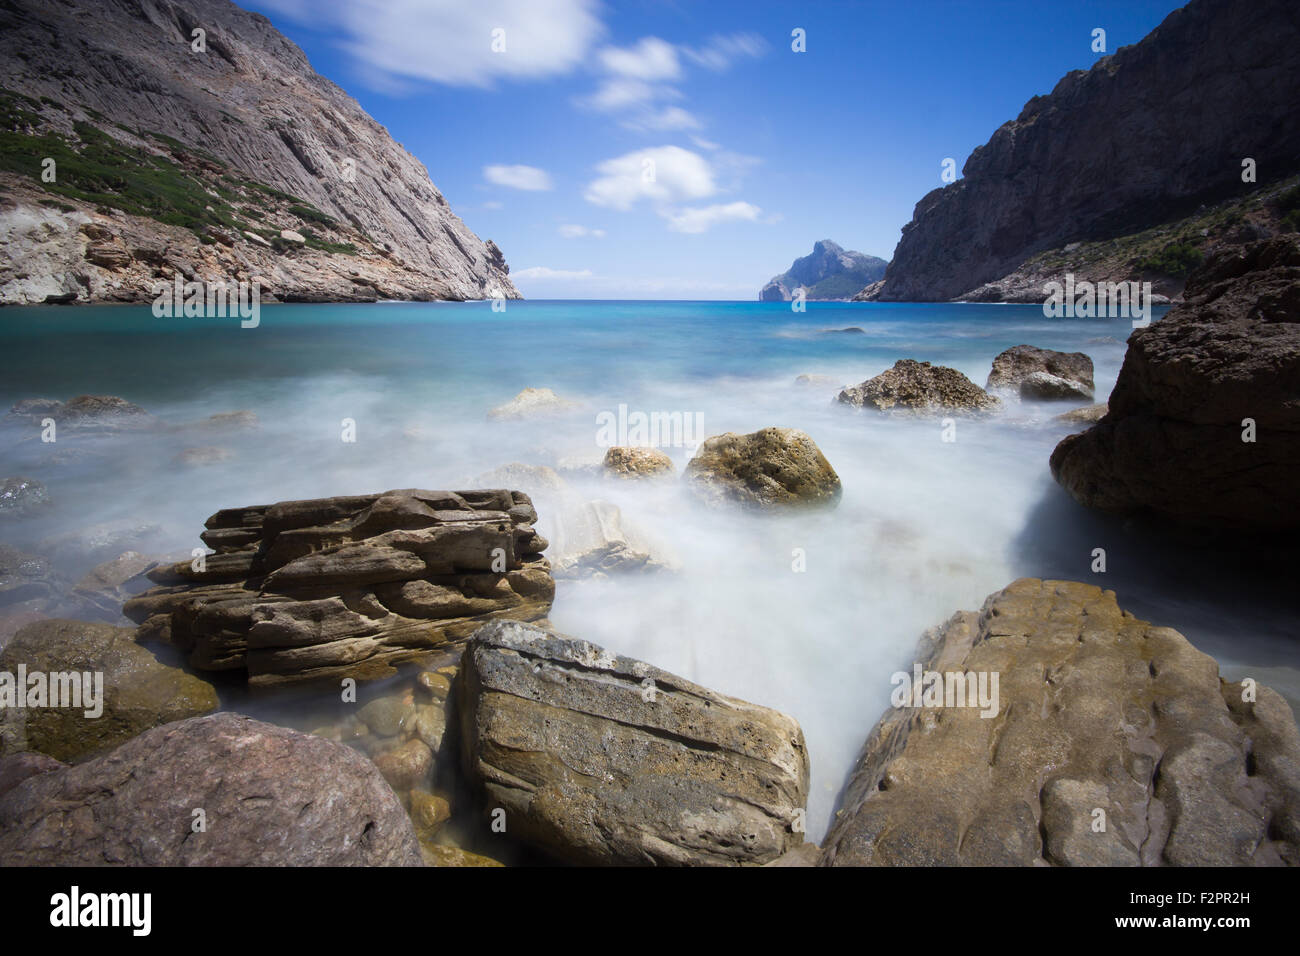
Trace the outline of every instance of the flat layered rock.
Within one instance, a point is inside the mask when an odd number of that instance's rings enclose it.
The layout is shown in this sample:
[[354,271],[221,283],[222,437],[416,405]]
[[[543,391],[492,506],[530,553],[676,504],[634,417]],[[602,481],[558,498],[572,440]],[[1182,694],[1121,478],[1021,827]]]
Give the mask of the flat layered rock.
[[837,402],[857,408],[868,408],[883,412],[932,414],[941,412],[982,413],[997,409],[1001,404],[1000,400],[988,394],[955,369],[903,358],[883,373],[858,385],[843,389],[837,396]]
[[[845,789],[842,808],[823,844],[824,862],[834,865],[1300,865],[1300,732],[1284,699],[1266,687],[1223,681],[1216,663],[1171,628],[1154,626],[1118,608],[1114,593],[1081,583],[1020,579],[988,599],[980,613],[960,612],[924,636],[917,656],[922,670],[942,675],[944,686],[934,699],[924,695],[932,680],[922,678],[921,705],[891,708],[873,730]],[[964,706],[949,675],[999,682],[990,707]]]
[[149,572],[159,585],[126,602],[124,613],[142,625],[142,637],[170,642],[189,653],[191,665],[204,670],[245,670],[254,685],[316,678],[371,677],[391,675],[394,663],[415,658],[442,644],[465,639],[489,618],[536,620],[546,615],[554,594],[554,582],[542,553],[548,543],[533,530],[537,515],[527,494],[502,490],[450,492],[401,489],[380,494],[286,502],[220,511],[208,519],[202,538],[213,551],[198,570],[191,561]]
[[1300,242],[1293,236],[1252,243],[1238,252],[1216,255],[1188,279],[1184,303],[1158,322],[1134,331],[1106,415],[1091,430],[1063,439],[1049,460],[1054,477],[1074,498],[1087,506],[1110,512],[1151,512],[1177,523],[1230,531],[1282,531],[1300,528],[1300,320]]
[[748,434],[728,433],[706,439],[685,469],[684,478],[702,499],[711,503],[728,503],[761,508],[815,505],[832,506],[838,503],[843,489],[838,475],[811,437],[798,429],[772,427]]
[[484,626],[467,648],[461,669],[463,755],[467,772],[483,791],[486,809],[503,808],[508,833],[577,863],[640,865],[728,865],[768,863],[804,841],[799,828],[807,798],[808,762],[802,731],[794,720],[775,711],[718,694],[642,662],[616,656],[595,645],[524,624],[501,621]]
[[0,866],[275,866],[422,865],[420,850],[410,819],[376,767],[360,753],[340,744],[227,712],[173,723],[148,731],[102,757],[69,768],[53,766],[14,768],[24,779],[0,795]]
[[1092,399],[1095,390],[1093,361],[1089,356],[1080,352],[1068,353],[1023,345],[1017,345],[1002,352],[995,358],[985,387],[987,391],[1003,391],[1014,392],[1022,398],[1051,400]]

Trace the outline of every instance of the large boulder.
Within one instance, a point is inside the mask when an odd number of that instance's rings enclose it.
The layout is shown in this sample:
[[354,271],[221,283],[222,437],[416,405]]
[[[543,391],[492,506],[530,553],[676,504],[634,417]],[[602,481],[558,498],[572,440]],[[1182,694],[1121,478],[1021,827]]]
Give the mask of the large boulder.
[[[843,808],[822,846],[831,865],[1225,865],[1300,864],[1300,732],[1284,698],[1265,687],[1223,681],[1214,660],[1197,650],[1177,631],[1147,623],[1120,609],[1113,593],[1083,583],[1021,579],[989,598],[980,613],[960,612],[925,635],[918,653],[919,668],[944,680],[936,698],[925,693],[938,682],[923,675],[920,693],[907,701],[900,693],[912,687],[914,674],[896,683],[894,704],[870,734],[843,796]],[[968,685],[983,681],[991,707],[961,706],[956,679],[964,674]],[[944,700],[951,680],[954,697]]]
[[811,437],[797,429],[769,427],[749,434],[728,433],[705,440],[685,469],[684,477],[699,496],[710,503],[733,503],[762,508],[838,504],[842,491],[841,480]]
[[[44,675],[48,706],[30,706],[31,687],[15,686],[17,694],[26,694],[29,706],[6,706],[1,719],[0,754],[32,750],[69,762],[110,749],[154,726],[212,712],[219,704],[213,685],[179,668],[165,664],[135,640],[135,629],[116,627],[99,622],[53,619],[34,622],[19,630],[0,653],[0,672],[17,675],[21,666],[30,682],[36,674]],[[81,701],[75,706],[57,706],[53,698],[56,674],[95,679],[102,674],[102,714],[86,716],[96,708],[85,697],[85,692],[100,693],[82,682],[78,688]]]
[[642,662],[616,656],[595,645],[524,624],[501,621],[483,627],[468,646],[461,671],[463,752],[467,773],[484,791],[486,808],[505,810],[506,831],[571,862],[602,864],[703,865],[763,864],[800,844],[809,773],[803,734],[795,720],[769,709],[724,696]]
[[1007,391],[1016,393],[1022,398],[1050,400],[1092,399],[1095,390],[1093,361],[1089,356],[1080,352],[1068,353],[1023,345],[1018,345],[1001,352],[994,360],[985,388],[989,391]]
[[532,529],[537,515],[527,494],[502,490],[452,492],[403,490],[378,494],[297,501],[219,511],[208,519],[202,539],[214,551],[198,569],[192,561],[148,572],[160,585],[126,602],[125,615],[143,624],[142,634],[174,644],[189,653],[191,665],[203,670],[245,670],[252,685],[267,685],[307,679],[370,678],[393,674],[393,664],[419,657],[448,642],[466,638],[487,620],[498,616],[530,621],[546,616],[555,592],[549,564],[541,555],[548,543]]
[[1238,252],[1216,256],[1188,280],[1184,303],[1158,322],[1134,332],[1105,417],[1091,429],[1063,440],[1051,455],[1051,470],[1057,481],[1084,505],[1112,512],[1150,511],[1176,522],[1245,531],[1282,531],[1300,528],[1300,324],[1300,241],[1293,236],[1253,243]]
[[0,796],[0,865],[270,866],[422,865],[420,850],[410,819],[372,762],[346,746],[228,712],[156,727],[106,755],[77,766],[36,772]]
[[906,413],[984,413],[998,408],[1001,403],[997,398],[988,394],[956,369],[908,359],[897,360],[893,367],[861,384],[843,389],[836,398],[840,403],[859,408],[870,408],[878,411]]

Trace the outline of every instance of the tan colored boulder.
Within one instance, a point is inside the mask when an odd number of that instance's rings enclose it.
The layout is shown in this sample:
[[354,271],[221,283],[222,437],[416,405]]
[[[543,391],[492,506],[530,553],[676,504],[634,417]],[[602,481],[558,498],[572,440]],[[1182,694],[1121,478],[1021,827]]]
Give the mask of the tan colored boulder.
[[[1300,864],[1300,733],[1286,701],[1268,688],[1223,681],[1215,662],[1170,628],[1152,625],[1120,609],[1113,593],[1084,583],[1020,579],[990,597],[980,612],[960,612],[924,636],[918,651],[922,692],[906,700],[916,674],[896,675],[894,704],[872,731],[843,794],[843,808],[822,845],[829,865],[914,865],[1223,866]],[[987,693],[982,701],[963,696],[982,680]]]
[[671,476],[675,470],[671,459],[668,455],[656,448],[615,446],[608,449],[603,460],[603,467],[606,474],[616,478],[629,479],[664,477]]
[[687,466],[683,476],[698,495],[709,503],[730,503],[762,508],[837,504],[842,492],[840,479],[812,438],[800,430],[772,427],[745,435],[729,433],[706,439]]
[[639,865],[758,865],[774,860],[804,841],[799,828],[807,798],[808,760],[802,732],[794,719],[769,709],[727,697],[642,662],[616,656],[595,645],[521,623],[501,621],[486,625],[471,641],[462,662],[463,756],[467,773],[484,794],[484,807],[504,809],[507,832],[555,855],[579,863]]

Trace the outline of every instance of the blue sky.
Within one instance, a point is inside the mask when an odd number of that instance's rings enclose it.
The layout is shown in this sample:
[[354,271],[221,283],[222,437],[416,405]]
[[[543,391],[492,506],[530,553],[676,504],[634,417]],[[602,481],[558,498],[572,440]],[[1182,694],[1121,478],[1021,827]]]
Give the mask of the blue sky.
[[[912,0],[890,3],[629,0],[604,3],[582,0],[245,0],[305,50],[315,69],[343,87],[429,169],[433,181],[472,230],[502,247],[518,287],[527,298],[754,299],[761,285],[822,238],[888,259],[918,199],[939,185],[943,159],[954,158],[959,171],[971,151],[1069,70],[1089,68],[1102,55],[1092,50],[1094,28],[1105,29],[1107,52],[1138,41],[1180,4],[1168,0]],[[792,50],[794,29],[805,31],[805,53]]]

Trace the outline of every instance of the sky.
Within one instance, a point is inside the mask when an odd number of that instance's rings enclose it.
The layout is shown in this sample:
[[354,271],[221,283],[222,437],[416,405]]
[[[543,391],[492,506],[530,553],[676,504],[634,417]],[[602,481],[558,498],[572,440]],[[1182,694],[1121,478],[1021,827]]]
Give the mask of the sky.
[[431,179],[470,228],[503,249],[516,285],[526,298],[755,300],[761,286],[822,238],[888,260],[919,198],[939,186],[946,158],[960,171],[968,155],[1035,95],[1049,93],[1063,74],[1096,63],[1094,30],[1103,29],[1106,54],[1138,41],[1181,4],[1170,0],[897,0],[890,2],[691,0],[242,0],[302,48],[316,70],[345,89],[429,170]]

